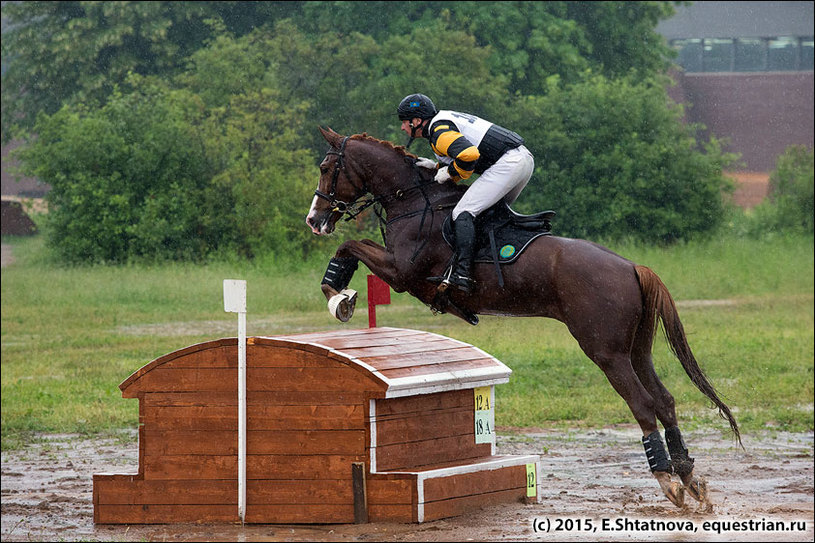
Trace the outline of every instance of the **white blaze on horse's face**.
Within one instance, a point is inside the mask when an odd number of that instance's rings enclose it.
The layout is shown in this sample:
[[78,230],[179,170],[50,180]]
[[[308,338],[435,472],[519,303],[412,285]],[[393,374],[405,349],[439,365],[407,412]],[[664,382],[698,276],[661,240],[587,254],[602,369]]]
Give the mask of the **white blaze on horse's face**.
[[320,210],[318,209],[320,202],[324,203],[321,198],[315,195],[312,202],[311,207],[306,219],[307,224],[315,235],[326,235],[331,234],[334,230],[334,223],[329,220],[332,212],[328,209]]

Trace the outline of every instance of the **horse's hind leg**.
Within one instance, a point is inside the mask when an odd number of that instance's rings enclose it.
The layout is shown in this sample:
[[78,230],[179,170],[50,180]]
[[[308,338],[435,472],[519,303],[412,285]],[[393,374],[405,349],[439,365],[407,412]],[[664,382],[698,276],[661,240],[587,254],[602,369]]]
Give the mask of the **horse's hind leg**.
[[665,439],[670,457],[672,471],[679,476],[686,490],[695,500],[709,505],[707,487],[707,483],[702,479],[698,479],[693,475],[694,465],[694,459],[690,457],[679,429],[675,409],[675,400],[660,380],[654,369],[651,352],[652,339],[641,328],[637,334],[632,352],[632,366],[640,381],[647,390],[654,400],[654,407],[656,416],[665,428]]
[[682,486],[671,481],[671,464],[659,433],[656,420],[654,399],[633,370],[630,357],[626,354],[606,355],[594,355],[587,353],[604,372],[610,383],[617,392],[627,403],[632,413],[643,431],[643,444],[650,469],[667,498],[678,507],[682,507],[684,503],[684,490]]

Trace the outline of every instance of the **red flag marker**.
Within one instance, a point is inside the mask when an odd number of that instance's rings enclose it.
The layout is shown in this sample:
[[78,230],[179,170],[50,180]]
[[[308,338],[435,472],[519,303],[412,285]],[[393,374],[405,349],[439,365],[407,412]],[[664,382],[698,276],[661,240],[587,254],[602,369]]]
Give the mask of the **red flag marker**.
[[389,285],[381,279],[375,275],[371,274],[367,275],[368,295],[369,328],[376,328],[376,305],[388,305],[391,301]]

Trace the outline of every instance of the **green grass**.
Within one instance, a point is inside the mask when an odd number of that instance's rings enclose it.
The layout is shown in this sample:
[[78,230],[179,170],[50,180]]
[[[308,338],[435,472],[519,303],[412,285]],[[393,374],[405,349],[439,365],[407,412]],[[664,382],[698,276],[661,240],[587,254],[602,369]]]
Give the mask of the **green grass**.
[[[222,279],[240,278],[248,281],[248,334],[279,335],[303,331],[367,327],[364,266],[360,268],[351,285],[362,293],[352,322],[341,325],[327,313],[319,285],[329,254],[321,255],[302,265],[278,262],[66,268],[48,262],[41,237],[3,239],[14,245],[15,264],[2,270],[2,449],[21,446],[38,432],[105,433],[138,426],[138,402],[122,399],[117,385],[153,358],[198,342],[236,335],[237,317],[223,312]],[[665,249],[627,245],[612,247],[617,253],[656,270],[673,294],[695,355],[745,431],[774,428],[796,431],[813,430],[813,240],[811,236],[760,240],[729,239],[680,245]],[[430,330],[471,343],[496,356],[514,370],[509,384],[497,387],[497,423],[502,426],[600,427],[609,424],[634,422],[630,412],[597,367],[585,357],[563,324],[552,320],[484,317],[476,328],[448,315],[435,316],[423,305],[405,294],[392,294],[393,305],[378,307],[378,325]],[[728,429],[703,396],[694,388],[660,336],[654,350],[656,368],[675,397],[682,426]],[[725,305],[693,305],[692,300],[729,300]]]

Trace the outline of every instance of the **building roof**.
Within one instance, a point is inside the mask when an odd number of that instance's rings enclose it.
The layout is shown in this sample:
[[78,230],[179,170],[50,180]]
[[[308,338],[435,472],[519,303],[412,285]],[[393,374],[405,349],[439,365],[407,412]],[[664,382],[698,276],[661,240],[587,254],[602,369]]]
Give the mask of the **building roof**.
[[673,17],[658,24],[655,30],[668,40],[691,38],[714,38],[796,36],[813,36],[813,1],[703,1],[693,3],[688,6],[676,6],[676,13]]

